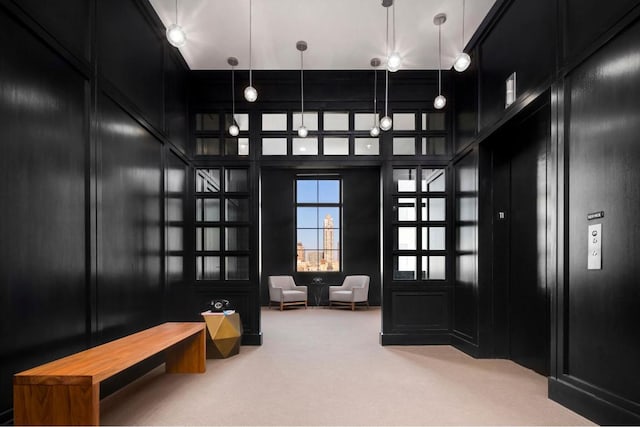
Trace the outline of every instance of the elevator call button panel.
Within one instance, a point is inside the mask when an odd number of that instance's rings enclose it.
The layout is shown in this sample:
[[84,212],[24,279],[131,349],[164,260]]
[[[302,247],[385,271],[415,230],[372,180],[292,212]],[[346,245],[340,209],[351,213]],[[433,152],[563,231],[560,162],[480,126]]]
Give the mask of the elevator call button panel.
[[602,224],[594,224],[588,226],[588,270],[602,270]]

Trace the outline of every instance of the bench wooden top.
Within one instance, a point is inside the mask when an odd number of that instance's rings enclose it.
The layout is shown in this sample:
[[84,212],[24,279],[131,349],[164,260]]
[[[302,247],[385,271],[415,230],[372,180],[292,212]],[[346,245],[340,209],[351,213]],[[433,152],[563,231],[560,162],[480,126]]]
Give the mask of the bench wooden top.
[[65,384],[96,384],[170,347],[191,336],[204,331],[205,327],[205,322],[169,322],[142,331],[30,369],[14,375],[14,384],[40,384],[44,385]]

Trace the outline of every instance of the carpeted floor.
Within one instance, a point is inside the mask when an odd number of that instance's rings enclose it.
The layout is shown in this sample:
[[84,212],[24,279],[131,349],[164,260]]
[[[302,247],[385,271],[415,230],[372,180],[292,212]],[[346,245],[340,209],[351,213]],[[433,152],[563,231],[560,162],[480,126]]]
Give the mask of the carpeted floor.
[[262,310],[263,346],[243,346],[239,355],[223,360],[207,360],[207,374],[163,374],[162,368],[157,369],[105,399],[101,403],[101,422],[105,425],[580,425],[593,425],[589,421],[548,399],[546,378],[507,360],[476,360],[449,346],[379,346],[380,309],[355,311],[310,308],[282,311]]

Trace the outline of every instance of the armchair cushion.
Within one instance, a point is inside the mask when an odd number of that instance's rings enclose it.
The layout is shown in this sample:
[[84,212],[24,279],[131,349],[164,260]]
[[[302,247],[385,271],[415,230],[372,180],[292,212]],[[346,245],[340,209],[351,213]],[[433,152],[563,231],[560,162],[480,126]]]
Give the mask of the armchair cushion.
[[297,286],[294,281],[292,276],[269,276],[268,285],[269,289],[270,301],[282,302],[307,301],[308,290],[306,286]]
[[351,276],[346,276],[341,286],[329,286],[329,300],[339,302],[368,302],[369,276],[363,275],[353,275]]

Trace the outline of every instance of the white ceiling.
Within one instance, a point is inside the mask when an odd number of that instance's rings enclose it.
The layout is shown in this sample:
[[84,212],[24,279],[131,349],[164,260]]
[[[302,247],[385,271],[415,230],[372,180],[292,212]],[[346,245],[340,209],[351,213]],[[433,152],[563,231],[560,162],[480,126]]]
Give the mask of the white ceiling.
[[[379,0],[253,0],[252,69],[264,70],[300,69],[300,53],[296,49],[296,41],[306,40],[309,48],[304,54],[304,69],[342,70],[371,69],[370,60],[375,57],[384,58],[385,52],[386,10]],[[249,0],[178,0],[178,22],[187,32],[187,44],[179,49],[192,70],[209,70],[230,69],[226,59],[232,55],[239,59],[238,69],[249,69]],[[438,69],[438,27],[433,24],[433,17],[439,13],[447,13],[447,20],[442,26],[442,68],[449,69],[462,46],[462,12],[463,0],[395,0],[396,26],[396,46],[403,58],[403,69]],[[464,39],[465,45],[496,0],[465,0]],[[166,27],[175,21],[176,0],[149,0]],[[392,8],[389,8],[390,38],[392,33]]]

